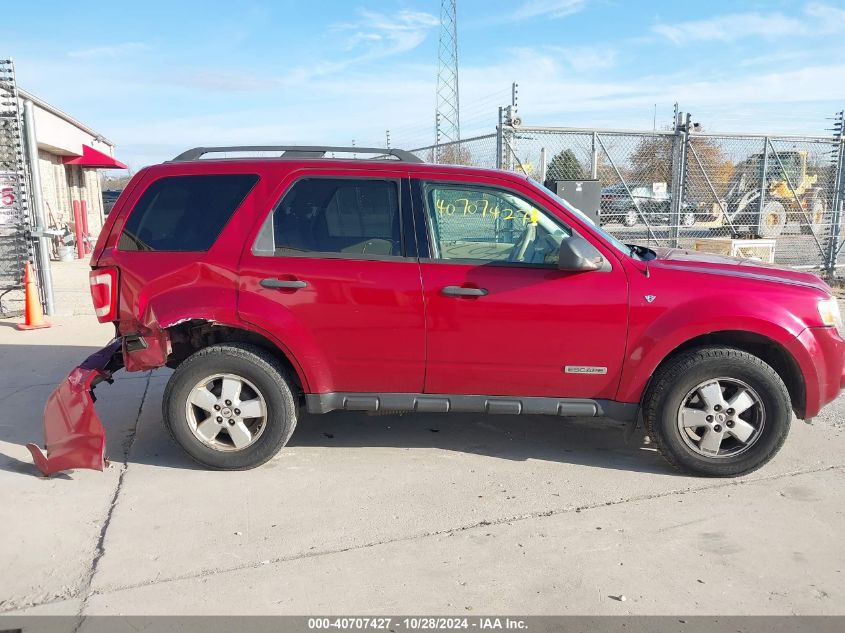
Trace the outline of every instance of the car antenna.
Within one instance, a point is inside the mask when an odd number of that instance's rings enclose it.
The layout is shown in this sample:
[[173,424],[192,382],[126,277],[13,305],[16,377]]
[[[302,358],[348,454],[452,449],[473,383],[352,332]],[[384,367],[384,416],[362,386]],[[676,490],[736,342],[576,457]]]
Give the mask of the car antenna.
[[[646,278],[650,278],[650,274],[649,261],[646,257],[645,259],[644,257],[645,267],[643,272]],[[630,249],[631,255],[640,248],[636,245],[632,244],[628,245]]]

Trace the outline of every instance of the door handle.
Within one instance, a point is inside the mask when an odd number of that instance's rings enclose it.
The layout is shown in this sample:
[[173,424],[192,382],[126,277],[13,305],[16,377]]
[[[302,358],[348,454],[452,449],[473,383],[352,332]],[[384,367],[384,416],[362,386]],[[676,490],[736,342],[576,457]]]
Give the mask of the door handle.
[[483,288],[476,288],[457,286],[447,286],[442,289],[442,294],[449,296],[469,296],[473,297],[484,296],[488,294],[487,290]]
[[274,278],[265,278],[259,282],[262,287],[274,289],[298,289],[307,287],[307,282],[300,280],[282,280]]

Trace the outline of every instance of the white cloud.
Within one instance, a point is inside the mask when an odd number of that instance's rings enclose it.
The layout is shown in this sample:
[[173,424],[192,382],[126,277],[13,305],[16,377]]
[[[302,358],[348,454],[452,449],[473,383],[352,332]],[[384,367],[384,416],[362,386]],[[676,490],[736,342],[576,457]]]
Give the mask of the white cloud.
[[540,17],[556,18],[563,18],[581,11],[586,7],[586,0],[525,0],[511,14],[512,19],[522,20]]
[[788,41],[797,37],[816,36],[822,34],[830,34],[845,31],[845,10],[818,2],[811,2],[804,7],[802,17],[792,17],[779,13],[744,13],[726,14],[705,19],[672,24],[658,23],[651,28],[653,32],[664,37],[677,44],[696,42],[717,41],[727,42],[756,37],[767,39],[784,38]]
[[136,42],[128,42],[109,46],[103,46],[67,52],[67,56],[76,59],[94,60],[107,58],[110,59],[116,59],[127,55],[145,50],[149,48],[147,44]]
[[672,24],[658,24],[653,27],[653,31],[677,44],[699,41],[731,41],[747,37],[777,38],[794,35],[803,31],[804,26],[801,21],[775,13],[765,15],[757,13],[744,13],[742,14],[729,14],[701,20]]
[[812,2],[806,6],[804,11],[806,15],[816,19],[830,32],[841,30],[845,28],[845,9],[839,8],[816,2]]
[[610,69],[616,65],[617,57],[617,51],[607,45],[598,45],[594,47],[585,46],[567,47],[552,46],[530,47],[516,47],[506,50],[507,56],[513,63],[544,69],[545,72],[556,73],[567,71],[566,74],[579,73],[587,73]]
[[751,57],[747,57],[738,61],[738,66],[741,67],[781,65],[785,63],[813,59],[813,51],[803,49],[801,50],[782,50]]
[[350,31],[351,34],[346,43],[348,50],[362,51],[361,58],[372,59],[394,55],[413,50],[423,42],[430,31],[439,24],[439,19],[432,14],[405,9],[391,15],[369,10],[360,10],[361,19],[355,22],[334,25],[332,29],[338,31]]
[[[515,77],[519,78],[520,113],[526,124],[605,126],[622,128],[651,127],[651,114],[655,103],[669,113],[675,101],[693,113],[714,112],[714,119],[700,119],[709,131],[736,131],[790,133],[821,133],[826,121],[814,114],[827,108],[831,113],[845,97],[845,63],[807,64],[791,70],[748,68],[714,69],[710,72],[635,73],[621,79],[596,72],[594,76],[569,72],[568,64],[556,51],[521,49],[519,53],[497,63],[462,68],[462,102],[471,103],[489,91],[491,85],[505,85]],[[730,114],[743,113],[742,123],[747,129],[731,126]],[[795,115],[787,130],[780,126],[784,110]]]
[[334,33],[347,33],[342,52],[307,65],[293,68],[284,74],[270,79],[274,83],[295,87],[313,79],[339,73],[361,64],[406,53],[421,45],[432,29],[439,25],[439,19],[432,14],[410,10],[402,10],[394,14],[389,14],[363,9],[358,12],[362,19],[352,22],[337,23],[330,26],[329,30]]
[[[409,10],[402,10],[394,14],[387,14],[363,9],[358,12],[361,19],[351,22],[337,23],[330,26],[329,31],[333,34],[344,34],[343,41],[332,51],[327,46],[321,58],[317,58],[307,65],[295,66],[275,74],[261,74],[255,71],[248,71],[233,69],[191,70],[165,74],[157,79],[161,83],[207,91],[267,92],[285,88],[292,91],[301,90],[313,90],[312,82],[330,76],[336,76],[368,63],[409,52],[422,44],[432,29],[439,24],[439,19],[431,14]],[[395,83],[389,89],[396,90]]]
[[617,61],[617,54],[615,50],[605,45],[592,47],[582,46],[556,49],[560,54],[562,59],[572,70],[580,72],[590,72],[600,70],[606,70],[615,66]]

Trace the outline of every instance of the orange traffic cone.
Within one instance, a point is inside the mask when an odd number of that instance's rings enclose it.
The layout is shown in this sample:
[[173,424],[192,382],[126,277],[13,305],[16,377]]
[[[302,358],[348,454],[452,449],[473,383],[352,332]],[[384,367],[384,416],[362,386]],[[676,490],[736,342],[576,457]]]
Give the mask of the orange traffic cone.
[[18,330],[27,330],[51,327],[51,324],[45,321],[42,307],[34,279],[31,262],[27,262],[25,269],[24,279],[25,291],[25,323],[17,324]]

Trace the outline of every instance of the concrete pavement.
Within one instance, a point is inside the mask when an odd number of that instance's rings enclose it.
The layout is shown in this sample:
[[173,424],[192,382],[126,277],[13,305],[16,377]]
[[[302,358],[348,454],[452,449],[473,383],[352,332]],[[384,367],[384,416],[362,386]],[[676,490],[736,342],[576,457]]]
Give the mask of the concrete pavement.
[[845,614],[845,548],[842,544],[845,479],[845,399],[841,398],[810,426],[796,421],[783,452],[761,471],[735,481],[679,477],[648,445],[625,446],[620,428],[592,421],[565,422],[540,417],[334,414],[303,417],[289,447],[264,467],[248,472],[211,472],[198,469],[169,438],[161,423],[161,397],[169,372],[118,373],[116,384],[99,386],[97,406],[106,428],[112,465],[106,472],[76,471],[50,479],[38,477],[23,443],[41,438],[40,411],[49,392],[68,370],[111,338],[111,327],[97,324],[93,317],[56,318],[53,329],[22,333],[0,321],[0,487],[3,491],[0,517],[7,538],[0,540],[0,558],[13,573],[0,574],[0,612],[10,614],[194,614],[382,613],[483,614]]

